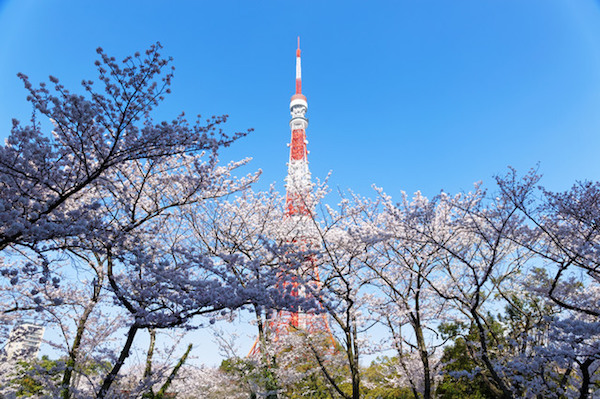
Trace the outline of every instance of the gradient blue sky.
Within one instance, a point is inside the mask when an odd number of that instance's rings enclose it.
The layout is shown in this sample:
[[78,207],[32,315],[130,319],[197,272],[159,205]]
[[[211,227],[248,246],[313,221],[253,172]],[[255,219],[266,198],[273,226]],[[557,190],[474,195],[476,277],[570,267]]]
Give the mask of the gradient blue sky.
[[554,188],[566,188],[577,179],[597,179],[600,167],[596,154],[600,144],[600,11],[597,2],[585,0],[419,1],[109,1],[12,0],[0,3],[0,140],[7,136],[12,118],[28,119],[31,112],[22,85],[15,75],[20,70],[39,82],[52,73],[69,86],[77,87],[82,78],[94,78],[95,47],[101,46],[120,59],[159,40],[177,68],[172,93],[155,117],[169,119],[183,109],[189,115],[229,114],[231,131],[253,127],[256,131],[222,155],[225,160],[249,156],[254,158],[252,167],[264,170],[261,188],[275,180],[282,191],[289,136],[289,97],[293,94],[296,36],[300,34],[303,53],[303,88],[309,102],[309,158],[313,176],[322,177],[332,170],[331,186],[371,195],[370,184],[375,183],[393,195],[420,190],[431,197],[441,189],[451,192],[471,189],[473,181],[491,182],[491,177],[511,165],[524,172],[539,162],[545,183]]
[[281,191],[288,156],[289,128],[289,98],[293,94],[296,36],[300,34],[303,53],[303,91],[308,99],[310,168],[316,178],[333,171],[330,185],[372,196],[371,184],[377,184],[393,195],[420,190],[430,197],[443,189],[451,193],[470,189],[476,180],[491,183],[493,174],[504,173],[509,164],[523,172],[539,163],[545,184],[554,189],[567,189],[576,179],[599,179],[600,161],[596,155],[600,146],[600,10],[597,2],[589,0],[315,1],[121,1],[0,0],[0,140],[8,135],[12,117],[27,120],[32,112],[16,72],[25,72],[36,83],[53,74],[69,87],[77,87],[83,78],[95,78],[96,46],[121,59],[160,40],[165,55],[173,56],[176,69],[173,92],[155,115],[156,119],[170,119],[183,110],[189,115],[230,114],[229,131],[255,128],[254,132],[223,153],[224,160],[254,157],[251,168],[264,170],[260,188],[276,181]]

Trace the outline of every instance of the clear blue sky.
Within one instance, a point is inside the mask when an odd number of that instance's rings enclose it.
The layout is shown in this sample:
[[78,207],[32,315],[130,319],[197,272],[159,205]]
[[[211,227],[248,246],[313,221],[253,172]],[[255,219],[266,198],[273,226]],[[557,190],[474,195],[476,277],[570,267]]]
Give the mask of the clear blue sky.
[[182,109],[189,115],[229,114],[231,130],[253,127],[256,131],[222,155],[226,159],[253,156],[253,168],[262,168],[264,185],[277,180],[281,191],[287,157],[289,99],[294,89],[294,63],[296,36],[300,34],[303,53],[303,88],[309,102],[309,157],[313,176],[323,177],[332,169],[332,185],[369,195],[372,182],[384,187],[391,194],[421,190],[431,197],[441,189],[451,192],[470,189],[474,180],[488,182],[510,164],[523,172],[539,163],[548,186],[566,189],[575,179],[598,179],[600,162],[596,155],[600,145],[600,11],[597,2],[585,0],[411,1],[99,1],[11,0],[0,2],[0,138],[7,136],[11,118],[28,119],[31,112],[22,85],[15,75],[21,70],[37,82],[53,74],[69,85],[77,86],[82,78],[94,77],[95,48],[100,46],[120,59],[159,40],[164,46],[164,54],[173,56],[177,70],[172,94],[155,117],[169,119]]
[[475,180],[491,183],[491,177],[511,165],[523,172],[539,163],[545,182],[552,189],[565,189],[578,179],[599,179],[600,167],[600,7],[592,0],[315,1],[112,1],[0,0],[0,140],[7,136],[13,117],[26,120],[32,114],[16,72],[25,72],[36,83],[52,74],[73,88],[84,78],[95,78],[93,63],[98,45],[120,59],[159,40],[177,68],[172,93],[156,115],[156,119],[170,119],[182,110],[191,115],[230,114],[230,131],[252,127],[256,131],[222,154],[225,160],[253,157],[252,168],[264,170],[261,188],[276,180],[281,191],[290,140],[288,100],[293,93],[296,36],[300,35],[303,53],[303,91],[308,99],[310,167],[314,177],[323,177],[332,170],[331,185],[371,196],[370,184],[377,184],[393,195],[420,190],[430,197],[443,189],[451,193],[470,189]]

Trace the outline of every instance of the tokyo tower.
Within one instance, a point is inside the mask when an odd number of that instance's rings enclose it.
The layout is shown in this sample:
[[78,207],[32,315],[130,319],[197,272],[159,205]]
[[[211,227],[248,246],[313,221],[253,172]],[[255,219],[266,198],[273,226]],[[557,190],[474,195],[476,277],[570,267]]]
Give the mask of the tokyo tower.
[[[305,116],[308,106],[306,96],[302,94],[301,64],[301,57],[300,42],[298,37],[298,47],[296,51],[296,69],[295,92],[290,101],[290,109],[291,117],[290,124],[291,134],[290,151],[286,181],[286,198],[284,218],[292,221],[294,225],[300,228],[299,233],[290,239],[290,243],[301,251],[305,251],[314,246],[307,234],[302,234],[302,226],[308,227],[308,223],[312,224],[311,217],[311,208],[309,200],[312,188],[311,175],[308,167],[306,129],[308,125],[308,120]],[[325,334],[334,345],[334,340],[329,327],[327,316],[323,313],[313,312],[304,312],[278,311],[268,322],[268,333],[272,341],[277,341],[292,331],[301,331],[309,335]],[[303,269],[309,272],[313,279],[312,284],[317,287],[320,283],[318,268],[313,260],[309,255],[304,261]],[[292,294],[296,296],[306,295],[304,290],[293,282]],[[258,339],[250,351],[250,357],[260,352]]]

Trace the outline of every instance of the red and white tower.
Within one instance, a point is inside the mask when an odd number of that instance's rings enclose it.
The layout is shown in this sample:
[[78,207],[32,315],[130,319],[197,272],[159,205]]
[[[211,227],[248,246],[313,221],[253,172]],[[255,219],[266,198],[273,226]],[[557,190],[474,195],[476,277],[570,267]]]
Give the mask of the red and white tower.
[[290,124],[291,134],[290,153],[288,165],[288,174],[285,180],[286,184],[286,217],[303,216],[310,216],[310,210],[307,204],[312,187],[311,179],[311,175],[308,167],[306,129],[308,125],[308,121],[305,116],[308,106],[306,97],[302,93],[301,66],[301,52],[298,39],[298,47],[296,51],[296,69],[295,94],[291,97],[290,106],[291,117]]
[[[289,241],[300,250],[305,251],[317,245],[304,228],[308,229],[313,226],[310,196],[312,188],[311,175],[308,167],[306,130],[309,120],[305,117],[308,106],[306,97],[302,94],[301,57],[300,42],[298,37],[298,47],[296,51],[296,69],[295,94],[291,97],[290,106],[291,119],[289,124],[291,132],[290,152],[288,166],[288,173],[285,179],[286,187],[285,219],[294,226],[297,232]],[[334,343],[326,315],[315,311],[303,312],[278,311],[268,322],[269,335],[273,341],[277,341],[283,336],[294,330],[310,334],[325,334]],[[306,274],[311,276],[313,286],[318,287],[320,283],[318,269],[313,259],[308,257],[303,268]],[[299,296],[306,295],[305,291],[295,283],[291,283],[293,295]],[[259,351],[257,340],[250,353],[251,356]]]

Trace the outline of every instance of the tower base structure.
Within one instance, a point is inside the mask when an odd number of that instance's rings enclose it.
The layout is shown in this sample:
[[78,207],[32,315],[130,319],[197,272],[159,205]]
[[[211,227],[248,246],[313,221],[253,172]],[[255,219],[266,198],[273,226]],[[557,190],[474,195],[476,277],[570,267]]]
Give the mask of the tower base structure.
[[[273,346],[275,353],[287,349],[294,337],[299,338],[318,338],[322,339],[327,348],[324,352],[329,353],[333,353],[337,347],[335,339],[330,329],[328,319],[326,314],[304,313],[284,311],[279,311],[275,315],[268,323],[265,333],[265,344]],[[264,350],[262,346],[260,338],[257,338],[254,343],[248,355],[249,358],[258,358]]]

